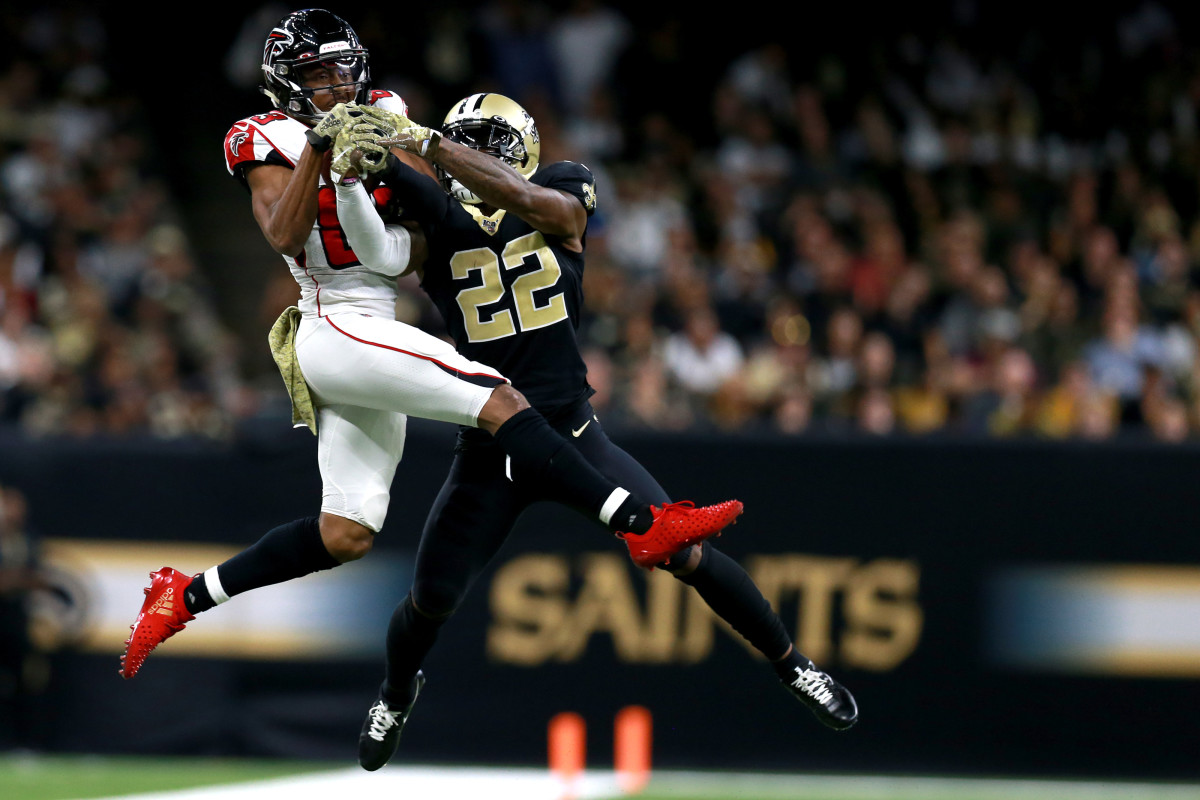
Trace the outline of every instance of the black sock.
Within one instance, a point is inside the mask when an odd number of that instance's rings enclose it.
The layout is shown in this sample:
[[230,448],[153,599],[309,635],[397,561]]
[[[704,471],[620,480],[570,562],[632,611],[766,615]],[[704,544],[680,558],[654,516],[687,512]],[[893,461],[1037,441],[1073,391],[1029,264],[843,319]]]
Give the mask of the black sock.
[[381,687],[380,695],[393,710],[401,710],[413,701],[414,679],[425,657],[434,645],[441,626],[448,617],[431,618],[417,610],[410,594],[394,611],[389,624],[386,640],[386,677]]
[[789,683],[796,680],[799,673],[816,666],[811,661],[797,650],[793,648],[786,658],[772,662],[772,666],[780,679]]
[[[653,518],[649,507],[638,503],[631,494],[612,517],[612,522],[610,526],[617,530],[639,534],[647,532],[653,523]],[[618,523],[625,526],[620,528]]]
[[[218,577],[225,593],[229,598],[252,589],[274,584],[335,567],[341,564],[327,550],[321,537],[317,516],[291,522],[272,529],[257,542],[218,566]],[[185,603],[191,612],[192,606],[187,595],[192,593],[192,587],[196,588],[196,607],[202,610],[213,607],[204,603],[214,603],[205,584],[197,585],[195,581],[185,594]]]
[[[600,517],[602,510],[614,493],[624,490],[599,472],[583,456],[552,428],[536,409],[528,408],[512,416],[494,433],[494,439],[510,457],[514,471],[533,476],[550,488],[553,499],[567,504],[591,516]],[[647,503],[628,493],[606,519],[600,519],[613,530],[643,533],[649,529],[651,521]]]
[[693,587],[715,613],[729,624],[767,658],[773,662],[781,658],[792,644],[781,620],[746,572],[737,562],[717,550],[706,542],[703,546],[700,562],[694,571],[686,575],[675,575],[680,581]]
[[215,607],[217,604],[208,592],[204,572],[193,576],[192,581],[184,592],[184,603],[187,610],[194,615]]

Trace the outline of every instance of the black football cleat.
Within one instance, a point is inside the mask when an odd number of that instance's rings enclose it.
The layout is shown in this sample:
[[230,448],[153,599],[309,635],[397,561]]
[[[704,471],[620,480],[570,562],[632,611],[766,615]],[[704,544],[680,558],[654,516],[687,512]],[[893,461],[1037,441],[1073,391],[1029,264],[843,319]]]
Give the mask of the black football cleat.
[[413,698],[403,710],[394,710],[380,697],[369,711],[359,736],[359,763],[365,770],[374,771],[384,766],[397,751],[402,730],[410,714],[425,680],[423,672],[418,671],[414,679]]
[[785,679],[783,683],[793,695],[812,711],[823,724],[836,730],[845,730],[854,725],[858,718],[858,709],[854,698],[850,692],[825,672],[818,670],[812,662],[808,660],[807,667],[795,666],[795,679],[790,681]]

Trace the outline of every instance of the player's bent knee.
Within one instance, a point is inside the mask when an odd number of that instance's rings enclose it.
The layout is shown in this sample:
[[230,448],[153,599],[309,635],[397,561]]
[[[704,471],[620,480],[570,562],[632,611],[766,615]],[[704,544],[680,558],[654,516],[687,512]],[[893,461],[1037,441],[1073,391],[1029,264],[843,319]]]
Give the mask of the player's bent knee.
[[374,534],[370,529],[356,521],[330,514],[322,514],[320,520],[320,530],[323,543],[332,557],[342,563],[360,559],[370,551],[374,540]]
[[493,434],[506,421],[519,412],[531,406],[523,394],[508,384],[503,384],[494,388],[478,417],[478,426]]
[[412,602],[415,610],[423,616],[439,622],[444,621],[455,613],[464,594],[450,585],[427,581],[419,581],[414,584],[412,591]]

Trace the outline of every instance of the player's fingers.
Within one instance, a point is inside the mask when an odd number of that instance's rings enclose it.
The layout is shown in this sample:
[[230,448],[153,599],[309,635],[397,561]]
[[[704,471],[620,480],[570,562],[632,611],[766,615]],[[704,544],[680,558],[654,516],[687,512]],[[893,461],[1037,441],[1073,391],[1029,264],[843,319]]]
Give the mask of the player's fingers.
[[404,115],[384,110],[374,106],[362,106],[361,108],[365,117],[382,122],[393,128],[398,128],[411,123]]
[[365,139],[370,138],[378,138],[395,135],[397,131],[389,126],[375,123],[365,123],[359,122],[347,127],[345,132],[349,136],[361,138]]

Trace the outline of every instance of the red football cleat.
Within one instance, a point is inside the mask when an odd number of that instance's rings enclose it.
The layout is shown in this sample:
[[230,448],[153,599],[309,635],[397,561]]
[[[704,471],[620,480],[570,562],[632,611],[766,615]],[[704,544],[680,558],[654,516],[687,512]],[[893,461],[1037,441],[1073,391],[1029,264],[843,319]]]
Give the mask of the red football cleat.
[[668,503],[661,508],[650,506],[654,522],[645,534],[619,533],[615,535],[625,540],[630,552],[631,559],[639,566],[651,569],[656,565],[666,562],[674,555],[685,548],[703,541],[716,534],[736,520],[743,510],[743,502],[731,500],[714,505],[696,508],[691,501]]
[[128,680],[135,676],[152,650],[161,643],[185,627],[186,623],[196,618],[185,607],[183,593],[193,578],[168,567],[164,567],[158,571],[150,573],[151,585],[144,590],[146,598],[135,622],[131,627],[132,633],[126,644],[126,651],[121,657],[120,675]]

